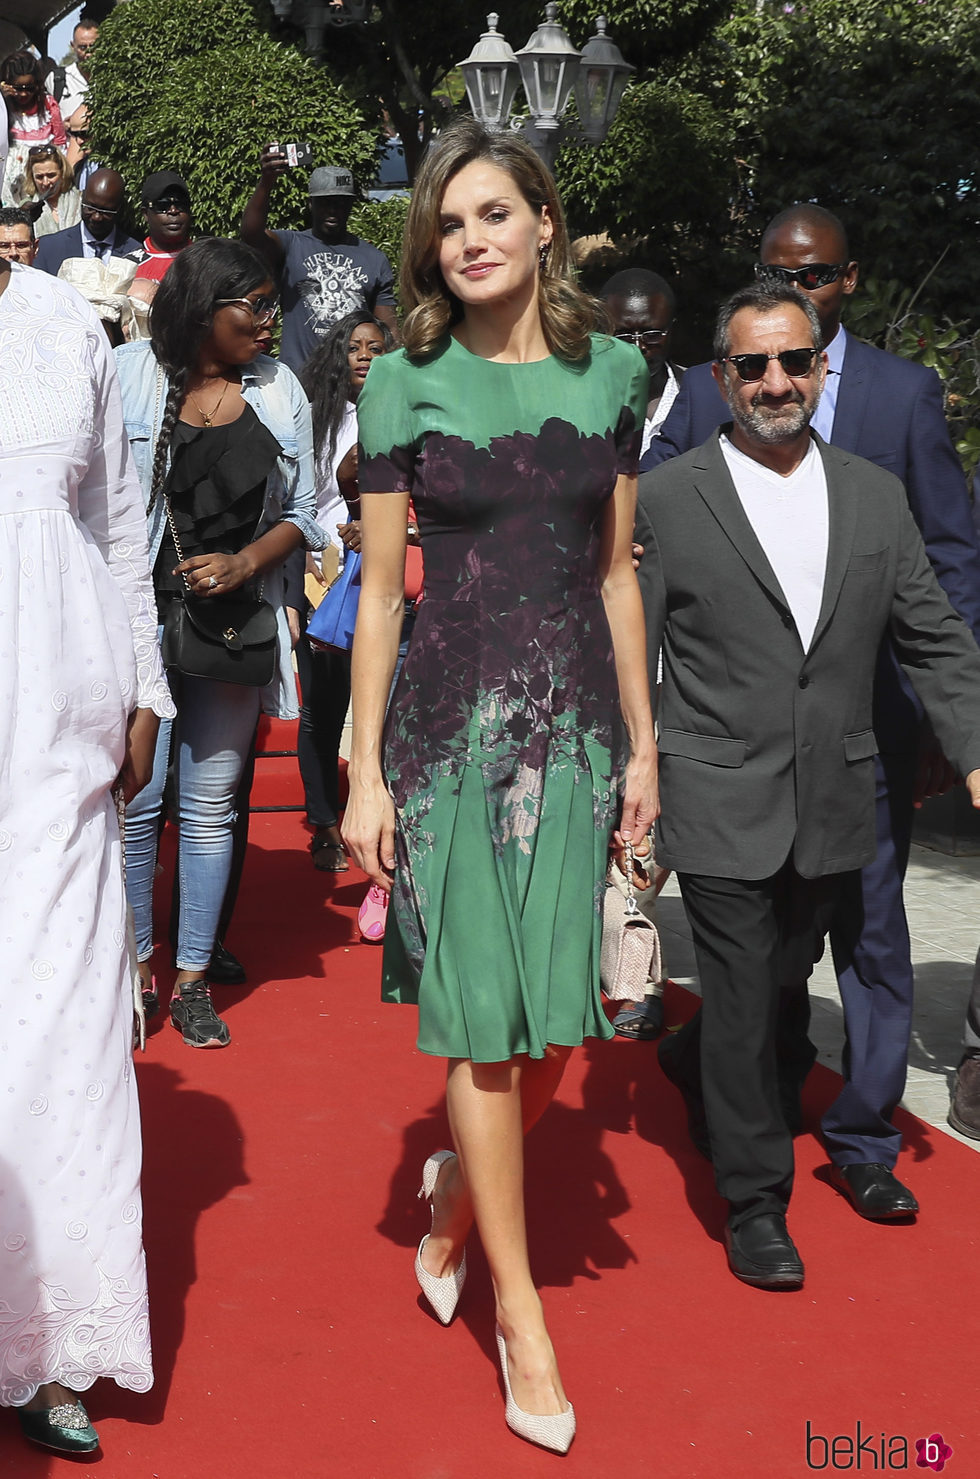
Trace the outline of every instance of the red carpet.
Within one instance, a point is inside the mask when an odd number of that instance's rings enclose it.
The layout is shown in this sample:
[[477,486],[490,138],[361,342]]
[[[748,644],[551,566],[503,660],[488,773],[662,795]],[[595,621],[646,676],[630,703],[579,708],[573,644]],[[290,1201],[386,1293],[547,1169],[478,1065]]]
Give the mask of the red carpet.
[[[805,1290],[780,1296],[744,1288],[728,1273],[720,1240],[723,1214],[708,1168],[688,1146],[679,1097],[658,1072],[653,1045],[611,1041],[576,1054],[557,1101],[527,1146],[532,1257],[580,1432],[565,1460],[524,1445],[505,1429],[486,1268],[474,1239],[470,1278],[455,1325],[445,1330],[422,1308],[412,1274],[413,1251],[428,1222],[415,1196],[424,1155],[448,1140],[440,1106],[443,1066],[414,1052],[414,1012],[378,1002],[379,951],[354,942],[353,917],[365,886],[354,871],[335,880],[312,869],[299,813],[254,815],[249,859],[231,944],[250,969],[248,987],[214,991],[234,1036],[226,1052],[193,1053],[164,1021],[139,1062],[146,1146],[144,1191],[157,1387],[145,1398],[99,1383],[87,1403],[104,1441],[98,1461],[65,1461],[25,1447],[10,1413],[0,1417],[0,1474],[24,1479],[73,1472],[126,1479],[491,1479],[555,1474],[592,1479],[794,1479],[818,1470],[859,1472],[864,1473],[916,1470],[915,1440],[939,1432],[954,1451],[945,1471],[956,1479],[980,1474],[973,1307],[980,1221],[976,1158],[954,1141],[904,1115],[907,1149],[898,1168],[925,1208],[915,1226],[865,1224],[825,1182],[821,1149],[811,1132],[797,1141],[798,1176],[790,1223],[808,1269]],[[833,1076],[817,1069],[807,1087],[808,1126],[833,1094]],[[676,990],[667,1000],[671,1022],[690,1011],[690,998]]]

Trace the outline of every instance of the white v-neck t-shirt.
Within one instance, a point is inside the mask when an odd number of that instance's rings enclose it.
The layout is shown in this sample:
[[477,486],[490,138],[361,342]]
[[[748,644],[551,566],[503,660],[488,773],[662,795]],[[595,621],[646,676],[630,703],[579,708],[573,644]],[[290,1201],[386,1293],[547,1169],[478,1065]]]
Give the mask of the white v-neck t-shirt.
[[826,480],[823,461],[813,440],[799,467],[785,477],[739,451],[725,435],[721,437],[721,448],[742,506],[782,589],[794,619],[804,651],[809,650],[821,606],[827,561],[829,520]]

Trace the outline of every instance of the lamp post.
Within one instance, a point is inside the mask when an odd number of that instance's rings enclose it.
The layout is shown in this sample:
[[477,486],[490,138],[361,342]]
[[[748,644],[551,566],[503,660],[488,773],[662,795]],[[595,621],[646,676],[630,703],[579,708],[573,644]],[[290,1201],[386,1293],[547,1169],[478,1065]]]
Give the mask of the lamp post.
[[[557,20],[557,3],[546,4],[544,21],[516,55],[497,29],[499,17],[495,12],[487,17],[488,28],[467,59],[459,63],[472,111],[478,121],[491,130],[518,129],[551,169],[561,145],[569,141],[587,142],[595,146],[603,142],[615,117],[630,73],[634,70],[606,34],[606,17],[597,18],[596,33],[579,53]],[[524,87],[530,118],[510,116],[519,82]],[[574,90],[578,122],[565,124],[562,118]]]

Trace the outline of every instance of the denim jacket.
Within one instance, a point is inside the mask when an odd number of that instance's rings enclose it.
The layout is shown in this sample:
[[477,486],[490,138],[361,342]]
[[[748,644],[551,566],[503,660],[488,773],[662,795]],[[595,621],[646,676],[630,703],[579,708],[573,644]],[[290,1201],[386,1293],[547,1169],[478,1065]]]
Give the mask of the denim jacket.
[[[242,397],[276,439],[283,450],[267,482],[260,535],[281,521],[293,522],[301,530],[308,549],[322,549],[328,539],[315,520],[316,505],[311,415],[307,399],[295,376],[286,366],[261,355],[242,370]],[[145,499],[149,500],[154,453],[169,386],[147,340],[120,346],[115,352],[128,438]],[[288,720],[298,715],[290,640],[283,602],[283,570],[281,565],[264,574],[263,596],[277,611],[279,631],[279,669],[277,677],[260,693],[263,712]],[[151,570],[158,556],[166,524],[165,501],[159,497],[149,516],[149,553]]]

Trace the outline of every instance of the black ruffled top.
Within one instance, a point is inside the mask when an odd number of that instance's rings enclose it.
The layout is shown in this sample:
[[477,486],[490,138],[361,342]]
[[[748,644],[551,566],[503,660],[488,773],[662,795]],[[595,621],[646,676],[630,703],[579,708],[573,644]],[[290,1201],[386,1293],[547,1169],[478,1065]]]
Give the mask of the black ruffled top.
[[[206,428],[177,421],[171,445],[171,465],[165,485],[184,559],[207,552],[236,553],[254,540],[263,508],[267,479],[282,451],[279,443],[246,402],[242,414],[232,423]],[[171,597],[184,589],[181,577],[171,573],[179,562],[168,521],[154,567],[153,578],[157,596]]]

